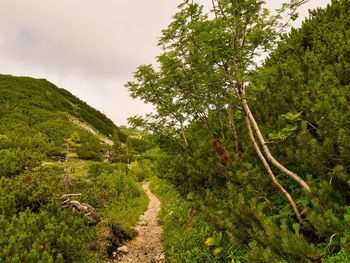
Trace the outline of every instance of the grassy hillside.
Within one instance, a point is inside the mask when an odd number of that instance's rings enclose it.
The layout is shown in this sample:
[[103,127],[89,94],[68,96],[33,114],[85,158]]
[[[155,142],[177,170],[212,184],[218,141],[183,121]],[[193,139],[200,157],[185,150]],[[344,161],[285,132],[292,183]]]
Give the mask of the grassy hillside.
[[[1,109],[1,113],[9,113],[11,109],[17,109],[23,106],[28,110],[34,107],[40,108],[45,111],[49,111],[53,113],[65,112],[83,121],[88,123],[102,133],[108,136],[112,135],[116,127],[110,119],[100,112],[79,99],[66,90],[57,87],[53,84],[43,79],[36,79],[28,77],[17,77],[6,75],[0,75],[0,102],[5,103],[6,107]],[[33,113],[32,119],[39,115]],[[27,112],[23,108],[23,113]]]
[[[135,224],[138,217],[147,206],[147,198],[140,187],[127,174],[127,165],[122,157],[125,152],[119,151],[125,146],[118,138],[126,139],[116,126],[104,115],[64,90],[57,87],[47,81],[30,78],[0,75],[0,262],[97,262],[113,256],[113,252],[118,245],[133,234],[131,227]],[[79,194],[71,199],[92,206],[97,214],[97,221],[81,212],[74,211],[72,204],[64,204],[61,197],[66,194]],[[105,153],[112,153],[118,163],[105,162]],[[114,140],[115,145],[111,145],[101,140],[107,137]]]
[[58,88],[52,84],[45,80],[41,80],[25,77],[17,77],[0,75],[0,145],[2,160],[0,165],[1,169],[0,175],[8,175],[15,174],[26,168],[30,168],[35,166],[46,157],[59,156],[65,156],[67,147],[67,140],[75,140],[77,147],[77,152],[79,158],[86,159],[101,160],[105,147],[100,143],[99,139],[70,121],[72,117],[92,127],[97,131],[109,137],[119,129],[105,115],[94,109],[65,90]]

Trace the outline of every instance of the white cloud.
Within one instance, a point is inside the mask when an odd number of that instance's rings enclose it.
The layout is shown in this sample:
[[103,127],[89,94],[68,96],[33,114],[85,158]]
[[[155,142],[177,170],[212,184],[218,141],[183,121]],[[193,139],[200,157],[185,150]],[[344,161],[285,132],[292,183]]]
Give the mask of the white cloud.
[[[175,13],[180,0],[73,0],[0,0],[0,73],[45,78],[59,86],[66,89],[106,114],[117,124],[125,124],[128,116],[139,114],[149,111],[151,107],[140,102],[131,100],[123,85],[132,78],[132,72],[141,64],[154,62],[154,57],[161,51],[157,46],[157,39],[165,27],[171,22],[171,18]],[[306,9],[324,5],[331,1],[323,0],[313,0],[303,8],[305,13]],[[281,1],[268,0],[269,7],[273,7]],[[200,0],[205,4],[210,5],[211,0]]]

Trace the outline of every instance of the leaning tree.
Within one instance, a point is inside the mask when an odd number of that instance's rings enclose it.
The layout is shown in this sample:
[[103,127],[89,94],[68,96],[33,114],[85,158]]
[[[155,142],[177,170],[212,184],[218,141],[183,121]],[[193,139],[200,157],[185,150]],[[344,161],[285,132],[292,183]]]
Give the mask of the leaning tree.
[[[194,121],[201,120],[207,124],[207,130],[211,129],[208,119],[212,111],[217,111],[221,122],[226,122],[225,126],[232,134],[236,153],[239,155],[241,141],[238,134],[234,116],[238,114],[242,116],[252,145],[270,177],[273,182],[289,202],[299,222],[302,223],[302,218],[295,202],[291,195],[282,185],[273,172],[273,168],[279,170],[292,179],[308,192],[312,191],[308,184],[299,176],[287,168],[274,157],[271,151],[258,122],[252,112],[247,95],[251,89],[255,89],[253,82],[254,77],[259,68],[259,62],[275,49],[290,21],[285,21],[286,13],[290,19],[296,18],[296,9],[306,0],[292,0],[288,3],[283,4],[273,15],[264,6],[264,1],[248,0],[212,0],[212,8],[207,14],[201,5],[193,1],[185,0],[179,7],[179,11],[173,18],[173,22],[163,31],[159,43],[163,50],[162,54],[157,57],[158,65],[156,69],[151,65],[140,66],[134,75],[134,81],[128,82],[126,86],[131,92],[132,96],[143,100],[155,106],[156,112],[149,115],[146,121],[139,118],[133,118],[134,123],[142,124],[157,130],[171,130],[173,135],[178,137],[182,147],[186,148],[189,144],[186,135],[186,124]],[[221,112],[226,112],[227,118],[222,117]]]

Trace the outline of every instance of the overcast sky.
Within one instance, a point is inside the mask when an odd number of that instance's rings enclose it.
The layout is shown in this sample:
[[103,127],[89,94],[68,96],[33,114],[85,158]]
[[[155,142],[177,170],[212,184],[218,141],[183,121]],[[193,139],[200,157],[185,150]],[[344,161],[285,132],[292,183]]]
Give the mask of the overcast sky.
[[[142,64],[153,63],[155,56],[159,54],[160,50],[157,46],[157,39],[160,35],[160,31],[171,22],[171,18],[175,13],[180,0],[0,0],[0,73],[5,74],[31,76],[38,78],[45,78],[60,87],[68,90],[92,106],[104,113],[118,125],[127,124],[127,117],[137,114],[142,114],[151,110],[151,106],[143,104],[139,101],[132,100],[123,85],[132,78],[132,74],[138,66]],[[301,17],[306,17],[308,8],[325,7],[331,0],[311,0],[300,9]],[[278,8],[282,0],[267,0],[267,6],[272,9]],[[201,3],[209,5],[210,0],[200,0]],[[300,24],[300,18],[295,27]]]

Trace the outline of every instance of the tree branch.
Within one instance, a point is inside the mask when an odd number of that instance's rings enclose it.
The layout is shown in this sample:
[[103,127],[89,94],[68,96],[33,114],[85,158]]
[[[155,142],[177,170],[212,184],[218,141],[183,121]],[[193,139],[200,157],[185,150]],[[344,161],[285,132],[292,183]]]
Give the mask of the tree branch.
[[247,114],[245,114],[245,120],[248,130],[249,136],[252,142],[256,152],[258,155],[264,166],[266,170],[270,176],[273,182],[287,199],[292,207],[293,210],[300,224],[302,224],[303,221],[297,207],[295,202],[289,193],[279,182],[273,173],[267,161],[262,153],[258,144],[254,136],[252,125],[251,121]]
[[288,169],[276,160],[271,153],[256,121],[249,108],[245,95],[245,90],[243,86],[241,88],[241,92],[242,94],[241,99],[242,105],[246,114],[254,129],[262,146],[268,160],[278,169],[290,177],[295,181],[300,184],[303,188],[309,192],[311,192],[311,190],[309,186],[303,179],[293,172]]

